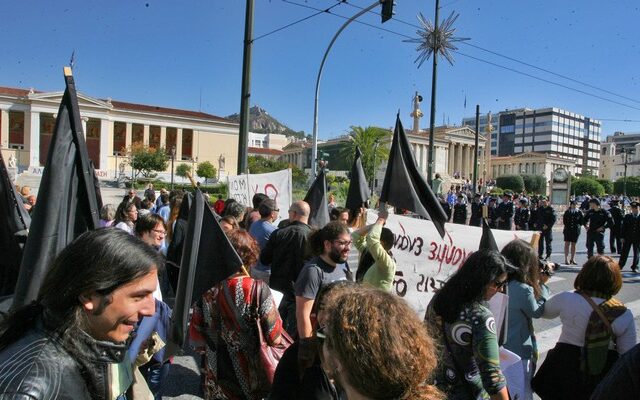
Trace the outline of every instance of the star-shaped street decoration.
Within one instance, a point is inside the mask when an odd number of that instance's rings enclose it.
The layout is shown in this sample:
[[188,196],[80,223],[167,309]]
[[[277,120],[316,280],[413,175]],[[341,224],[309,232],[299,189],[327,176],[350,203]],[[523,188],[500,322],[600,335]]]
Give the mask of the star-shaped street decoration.
[[456,30],[453,26],[459,15],[453,11],[442,23],[437,29],[432,22],[426,19],[421,12],[418,16],[422,28],[417,31],[419,38],[405,40],[405,42],[414,43],[418,43],[416,50],[420,53],[415,61],[419,67],[435,53],[442,56],[453,66],[453,57],[451,52],[458,49],[454,43],[462,41],[469,40],[469,38],[462,38],[453,36]]

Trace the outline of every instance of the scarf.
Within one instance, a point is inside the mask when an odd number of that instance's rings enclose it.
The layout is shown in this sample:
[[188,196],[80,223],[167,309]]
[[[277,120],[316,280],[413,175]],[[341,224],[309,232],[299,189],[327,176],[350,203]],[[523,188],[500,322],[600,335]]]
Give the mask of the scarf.
[[[602,373],[606,365],[612,333],[608,328],[595,310],[591,313],[585,334],[585,344],[583,350],[584,356],[581,363],[581,369],[588,375],[598,375]],[[586,293],[585,294],[591,297],[598,297],[608,299],[597,306],[602,310],[610,325],[618,317],[624,313],[627,309],[622,302],[609,296],[594,292]],[[613,339],[615,345],[615,336]]]

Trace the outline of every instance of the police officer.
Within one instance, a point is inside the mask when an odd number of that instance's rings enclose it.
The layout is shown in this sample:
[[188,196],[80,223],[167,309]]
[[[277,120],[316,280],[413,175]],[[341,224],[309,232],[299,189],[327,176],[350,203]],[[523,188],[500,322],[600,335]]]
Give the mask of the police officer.
[[[575,261],[576,243],[580,234],[582,225],[584,224],[584,218],[582,212],[577,207],[577,202],[573,199],[570,203],[570,208],[566,210],[563,216],[563,223],[564,227],[563,231],[565,247],[564,245],[565,264],[570,265],[578,265]],[[571,258],[569,260],[569,254]]]
[[587,250],[587,254],[589,258],[593,255],[593,246],[596,245],[598,255],[604,253],[604,235],[606,228],[610,228],[613,224],[610,213],[600,207],[600,201],[594,197],[589,200],[590,209],[586,214],[584,218],[584,223],[587,230],[587,237],[586,242]]
[[528,207],[528,202],[526,198],[521,198],[518,204],[518,207],[515,212],[514,218],[515,230],[528,230],[529,228],[530,215],[530,211]]
[[619,200],[612,200],[610,203],[610,207],[609,212],[613,220],[613,224],[610,230],[610,236],[609,241],[611,253],[616,253],[621,254],[621,231],[623,222],[624,212],[619,206]]
[[454,207],[453,216],[453,223],[457,224],[461,224],[465,225],[467,217],[467,206],[464,201],[464,195],[459,194],[457,198],[457,202]]
[[538,205],[539,201],[537,197],[532,197],[531,200],[531,204],[529,210],[530,217],[529,220],[529,229],[536,231],[539,231],[540,229],[538,226]]
[[543,260],[547,260],[551,257],[552,251],[551,244],[553,239],[552,234],[552,228],[556,221],[556,216],[555,211],[549,204],[548,199],[544,196],[540,198],[540,205],[537,210],[537,228],[541,233],[538,250],[539,257],[542,259],[546,246],[546,256]]
[[496,204],[497,202],[497,198],[492,196],[489,200],[488,207],[488,215],[487,222],[490,228],[494,229],[497,228],[497,208]]
[[620,268],[623,269],[628,257],[630,249],[633,248],[634,257],[633,262],[631,267],[632,271],[637,272],[638,270],[640,239],[640,222],[639,203],[634,201],[630,203],[631,209],[631,213],[625,215],[623,219],[622,230],[622,238],[623,244],[619,262]]
[[513,223],[514,207],[512,200],[512,197],[510,193],[505,193],[503,196],[503,201],[498,205],[497,212],[497,228],[503,230],[511,230],[512,224]]
[[476,193],[473,201],[471,205],[471,216],[469,222],[469,226],[481,226],[482,216],[482,206],[483,206],[481,197],[481,193]]

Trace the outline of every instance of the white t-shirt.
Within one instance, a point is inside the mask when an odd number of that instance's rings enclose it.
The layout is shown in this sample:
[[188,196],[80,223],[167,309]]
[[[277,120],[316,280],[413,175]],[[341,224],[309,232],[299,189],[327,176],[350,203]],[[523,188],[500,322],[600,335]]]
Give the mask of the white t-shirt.
[[[559,317],[562,323],[562,329],[559,342],[583,347],[587,325],[593,309],[591,306],[581,295],[574,292],[561,292],[546,301],[542,317],[548,319]],[[630,349],[636,344],[636,329],[633,314],[627,309],[624,313],[614,320],[611,326],[616,337],[617,349],[619,354],[623,354]],[[592,297],[593,301],[598,305],[605,300],[597,297]]]

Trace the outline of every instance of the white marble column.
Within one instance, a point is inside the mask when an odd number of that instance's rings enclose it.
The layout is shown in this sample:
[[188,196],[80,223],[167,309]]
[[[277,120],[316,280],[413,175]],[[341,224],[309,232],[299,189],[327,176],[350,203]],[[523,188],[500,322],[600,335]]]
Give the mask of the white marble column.
[[40,112],[35,112],[27,111],[24,118],[25,124],[24,146],[29,152],[29,167],[39,167],[40,165],[39,155],[40,145]]
[[128,122],[126,123],[125,138],[125,148],[128,149],[131,147],[132,143],[132,123]]
[[9,148],[9,111],[2,109],[0,112],[0,148]]
[[149,146],[150,127],[148,124],[144,124],[143,127],[143,142],[144,146]]
[[99,169],[105,170],[109,169],[108,160],[109,154],[110,156],[112,152],[113,142],[112,138],[113,136],[113,122],[101,118],[100,123],[100,137],[99,160]]
[[468,145],[464,144],[462,146],[461,173],[461,176],[467,178],[468,176],[468,170],[467,172],[468,166]]
[[454,172],[458,172],[460,173],[462,169],[462,148],[461,144],[456,144],[455,164]]
[[176,145],[176,160],[182,160],[182,138],[183,132],[182,128],[177,128]]
[[162,126],[160,128],[160,147],[166,149],[166,127]]
[[454,158],[455,148],[454,144],[450,142],[449,144],[448,159],[447,166],[448,164],[448,169],[447,173],[449,176],[453,176],[454,168]]

